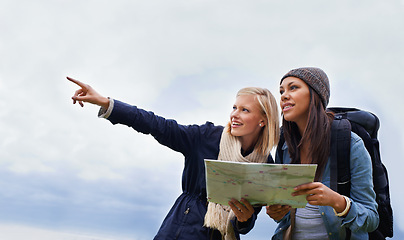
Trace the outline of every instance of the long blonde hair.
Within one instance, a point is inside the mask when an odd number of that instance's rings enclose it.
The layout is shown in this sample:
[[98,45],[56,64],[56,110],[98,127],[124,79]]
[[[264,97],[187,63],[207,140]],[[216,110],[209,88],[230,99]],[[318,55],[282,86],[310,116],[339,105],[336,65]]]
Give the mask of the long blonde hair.
[[[255,95],[258,101],[260,106],[261,112],[266,121],[265,125],[262,130],[259,137],[255,147],[257,151],[265,156],[269,156],[271,151],[277,144],[279,140],[280,132],[279,113],[276,101],[274,97],[270,91],[266,88],[252,87],[248,87],[240,89],[237,93],[236,97],[243,95]],[[230,125],[230,121],[228,124]]]

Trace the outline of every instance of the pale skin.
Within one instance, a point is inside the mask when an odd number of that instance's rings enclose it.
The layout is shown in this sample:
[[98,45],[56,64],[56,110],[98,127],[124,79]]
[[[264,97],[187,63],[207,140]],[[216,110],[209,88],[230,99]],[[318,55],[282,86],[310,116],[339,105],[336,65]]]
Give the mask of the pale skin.
[[[285,120],[295,122],[298,127],[300,133],[303,134],[307,124],[308,118],[308,109],[310,98],[309,86],[305,82],[298,78],[292,77],[288,77],[283,80],[280,86],[281,99],[280,104],[282,111],[283,111]],[[346,202],[343,196],[329,188],[320,182],[314,182],[310,183],[304,184],[295,187],[292,196],[305,195],[309,204],[323,206],[330,206],[334,208],[336,212],[343,212],[346,207]],[[269,216],[275,220],[279,221],[290,211],[291,207],[286,205],[274,205],[266,207],[266,211]],[[309,142],[303,144],[300,151],[301,161],[303,163],[311,163],[311,161],[308,157]]]
[[86,102],[94,104],[104,108],[108,108],[109,104],[109,99],[105,97],[104,97],[95,91],[91,86],[74,79],[70,77],[67,77],[68,80],[80,86],[80,89],[76,91],[73,97],[72,96],[73,102],[73,104],[79,103],[82,108],[84,106],[83,102]]
[[246,200],[242,198],[239,202],[235,198],[228,202],[229,205],[236,216],[238,221],[240,222],[244,222],[251,218],[254,212],[254,209],[252,205]]
[[258,101],[256,95],[248,94],[237,96],[233,108],[232,112],[230,114],[231,130],[231,134],[238,137],[241,143],[241,147],[243,151],[248,151],[253,149],[255,145],[258,140],[259,135],[265,125],[265,117],[261,112]]
[[[84,102],[86,102],[97,105],[106,109],[109,107],[109,99],[103,96],[97,92],[89,85],[77,80],[70,77],[65,77],[70,81],[74,83],[80,87],[80,89],[76,90],[72,98],[73,100],[73,104],[79,103],[80,107],[84,107]],[[250,219],[254,212],[254,208],[247,200],[243,199],[239,200],[233,199],[228,202],[229,205],[236,216],[239,222],[244,222]],[[245,137],[247,138],[243,138],[243,149],[245,148],[247,149],[254,145],[258,138]],[[255,106],[251,104],[247,101],[241,102],[254,112],[256,111]],[[258,122],[261,123],[261,121]]]

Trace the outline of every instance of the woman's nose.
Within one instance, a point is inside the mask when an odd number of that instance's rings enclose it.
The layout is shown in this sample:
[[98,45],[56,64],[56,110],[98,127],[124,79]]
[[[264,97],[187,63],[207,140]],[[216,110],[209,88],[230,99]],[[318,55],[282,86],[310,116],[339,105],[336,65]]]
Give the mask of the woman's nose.
[[239,113],[237,109],[236,109],[232,111],[230,115],[232,118],[235,117],[237,117]]
[[281,95],[281,100],[288,99],[289,95],[287,91],[284,91]]

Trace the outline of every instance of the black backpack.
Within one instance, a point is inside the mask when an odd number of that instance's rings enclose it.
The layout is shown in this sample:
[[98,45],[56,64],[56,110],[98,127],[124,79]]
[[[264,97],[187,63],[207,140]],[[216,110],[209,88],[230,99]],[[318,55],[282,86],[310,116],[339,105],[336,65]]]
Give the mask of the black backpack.
[[[376,201],[378,205],[379,225],[377,229],[369,234],[369,239],[384,239],[387,237],[393,237],[393,215],[390,200],[388,174],[386,169],[381,160],[380,154],[379,143],[377,135],[380,124],[379,119],[373,113],[353,108],[328,108],[328,110],[334,112],[335,116],[332,127],[331,140],[332,147],[330,155],[331,159],[331,188],[341,194],[349,197],[350,193],[350,166],[349,162],[350,158],[350,135],[351,131],[356,133],[363,140],[364,144],[372,159],[374,192],[376,193]],[[351,233],[347,230],[347,239]]]
[[[351,131],[356,133],[364,142],[365,146],[371,157],[372,161],[374,190],[376,194],[376,201],[378,205],[379,225],[377,229],[373,232],[369,233],[369,239],[374,240],[384,239],[393,236],[393,215],[390,200],[388,175],[387,171],[380,158],[379,142],[377,138],[377,134],[380,124],[379,120],[376,115],[369,112],[353,108],[328,108],[327,110],[335,113],[335,116],[332,127],[331,140],[331,146],[333,146],[330,150],[331,163],[330,170],[330,188],[341,194],[350,197],[350,147]],[[277,147],[276,155],[283,162],[283,154],[282,147],[285,141],[282,130],[281,137]],[[350,231],[347,227],[347,239],[350,239]]]

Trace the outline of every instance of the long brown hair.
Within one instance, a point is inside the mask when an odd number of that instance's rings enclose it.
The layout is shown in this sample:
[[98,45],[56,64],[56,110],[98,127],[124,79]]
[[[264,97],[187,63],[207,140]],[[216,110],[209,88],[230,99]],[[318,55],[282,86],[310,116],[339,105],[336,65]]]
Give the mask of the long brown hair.
[[331,130],[331,125],[334,118],[333,113],[326,111],[320,98],[316,92],[309,86],[310,96],[310,103],[308,111],[309,111],[307,124],[302,137],[299,131],[297,124],[290,121],[286,121],[283,117],[283,129],[286,142],[288,146],[288,151],[292,161],[290,162],[296,164],[301,163],[300,152],[300,148],[302,147],[303,143],[308,144],[308,156],[312,164],[318,164],[317,170],[315,176],[315,181],[319,181],[321,179],[323,171],[328,159],[330,152]]

